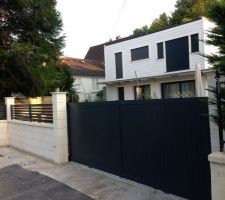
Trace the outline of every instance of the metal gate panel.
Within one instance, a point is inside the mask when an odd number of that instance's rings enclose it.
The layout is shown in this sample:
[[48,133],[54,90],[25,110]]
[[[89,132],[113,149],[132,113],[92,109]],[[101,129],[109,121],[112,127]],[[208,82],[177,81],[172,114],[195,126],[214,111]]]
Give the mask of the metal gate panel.
[[120,128],[120,124],[118,120],[119,116],[119,104],[116,102],[106,102],[102,103],[90,103],[76,104],[70,103],[68,104],[69,122],[69,134],[70,156],[70,160],[86,165],[90,167],[95,168],[121,176],[121,151]]
[[158,100],[136,101],[114,102],[68,104],[69,133],[70,153],[70,160],[117,175],[139,182],[172,194],[193,200],[211,200],[211,191],[210,168],[207,158],[211,151],[209,125],[208,102],[208,98],[188,98],[186,99],[170,99]]

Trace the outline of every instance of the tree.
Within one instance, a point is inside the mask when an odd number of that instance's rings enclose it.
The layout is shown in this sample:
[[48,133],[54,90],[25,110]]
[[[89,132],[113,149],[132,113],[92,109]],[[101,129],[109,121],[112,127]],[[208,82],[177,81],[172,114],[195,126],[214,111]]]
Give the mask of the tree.
[[[219,0],[211,3],[208,8],[207,12],[207,16],[211,21],[215,23],[216,26],[212,29],[208,35],[208,40],[206,41],[208,45],[213,45],[218,48],[218,52],[208,55],[206,55],[210,64],[215,68],[213,69],[218,69],[225,77],[225,24],[225,0]],[[225,129],[225,105],[223,104],[222,106],[223,126]],[[225,101],[225,88],[223,87],[220,92],[220,96],[221,96],[223,102]],[[216,116],[212,116],[215,121],[218,122],[218,115],[214,115]],[[212,98],[211,102],[212,104],[216,104],[216,100]],[[209,90],[215,94],[215,88],[212,88]]]
[[176,25],[187,22],[192,21],[198,19],[203,16],[204,16],[207,8],[208,3],[213,1],[215,0],[178,0],[176,3],[175,8],[176,8],[171,17],[171,24]]
[[[20,92],[27,96],[47,95],[56,88],[66,88],[67,90],[72,87],[71,76],[68,72],[57,64],[58,60],[61,55],[61,50],[64,45],[64,36],[61,35],[62,27],[62,22],[59,14],[56,10],[56,0],[1,0],[0,3],[0,86],[1,88],[0,97],[9,95],[13,92]],[[64,85],[66,81],[68,84]]]
[[150,26],[145,26],[139,29],[135,29],[133,32],[134,35],[140,35],[148,33],[150,33],[158,31],[177,25],[187,22],[195,20],[205,15],[208,3],[217,0],[177,0],[174,12],[169,16],[165,13],[162,14],[151,23]]
[[169,27],[170,25],[170,20],[169,16],[166,15],[166,13],[162,13],[159,17],[160,18],[157,18],[153,21],[149,27],[146,25],[143,27],[139,29],[138,28],[133,31],[133,34],[136,35],[141,35],[150,33],[162,30],[163,29],[165,29]]

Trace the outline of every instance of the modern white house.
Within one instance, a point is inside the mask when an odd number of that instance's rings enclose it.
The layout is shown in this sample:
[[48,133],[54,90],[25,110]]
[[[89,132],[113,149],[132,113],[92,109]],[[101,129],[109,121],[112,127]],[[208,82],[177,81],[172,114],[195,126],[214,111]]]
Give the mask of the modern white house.
[[207,32],[215,25],[205,18],[201,18],[201,19],[164,30],[157,32],[141,36],[132,36],[106,43],[104,48],[105,60],[106,90],[106,96],[108,101],[123,100],[146,99],[155,98],[153,99],[168,98],[178,98],[200,96],[208,96],[208,91],[206,90],[212,78],[212,72],[206,58],[201,55],[215,52],[215,48],[207,45],[204,41],[207,39]]

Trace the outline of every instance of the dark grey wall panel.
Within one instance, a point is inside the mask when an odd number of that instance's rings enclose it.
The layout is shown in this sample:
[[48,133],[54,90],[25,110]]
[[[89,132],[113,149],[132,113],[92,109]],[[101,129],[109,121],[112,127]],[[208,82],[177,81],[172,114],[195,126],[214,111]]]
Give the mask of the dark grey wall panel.
[[116,71],[116,77],[117,79],[122,78],[123,78],[123,67],[122,56],[122,52],[118,52],[120,53],[116,53],[115,56]]
[[183,38],[173,39],[175,40],[166,41],[166,56],[167,72],[176,71],[182,70],[189,69],[189,48],[188,37],[181,37]]
[[118,100],[123,101],[124,101],[124,87],[119,87],[118,90]]
[[163,45],[164,47],[163,42],[159,43],[158,42],[157,47],[158,59],[160,59],[164,58],[164,54],[163,47]]
[[193,53],[196,52],[200,51],[199,50],[199,35],[197,34],[193,34],[195,35],[191,35],[191,49]]

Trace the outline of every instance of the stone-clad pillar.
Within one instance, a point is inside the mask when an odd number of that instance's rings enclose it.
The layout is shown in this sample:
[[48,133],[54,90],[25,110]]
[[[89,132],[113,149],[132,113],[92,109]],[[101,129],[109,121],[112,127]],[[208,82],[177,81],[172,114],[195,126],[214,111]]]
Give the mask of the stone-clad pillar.
[[225,200],[225,153],[217,152],[216,152],[209,155],[209,159],[211,168],[211,174],[212,192],[212,200]]
[[55,149],[56,147],[55,153],[55,157],[54,161],[57,163],[63,163],[68,162],[68,142],[67,123],[67,109],[66,92],[52,92],[52,97],[53,115],[53,119],[54,135]]
[[14,105],[15,103],[15,97],[5,97],[6,112],[7,116],[7,120],[11,120],[11,105]]

